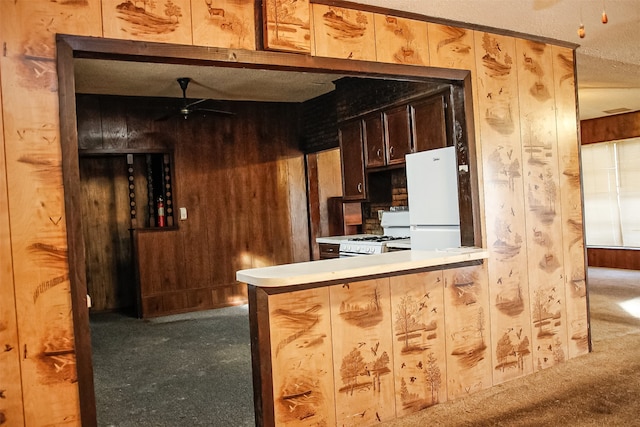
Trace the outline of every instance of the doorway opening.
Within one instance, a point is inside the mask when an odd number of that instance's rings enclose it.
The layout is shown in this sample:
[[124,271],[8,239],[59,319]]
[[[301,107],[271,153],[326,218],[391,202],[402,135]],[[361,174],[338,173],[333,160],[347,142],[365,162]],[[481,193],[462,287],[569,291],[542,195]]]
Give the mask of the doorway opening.
[[[89,318],[87,307],[86,244],[83,234],[83,214],[77,207],[81,196],[77,110],[76,99],[76,65],[84,61],[117,61],[118,65],[168,67],[202,68],[208,75],[223,73],[228,77],[217,79],[218,88],[233,75],[242,76],[247,81],[239,86],[245,89],[250,88],[250,81],[263,81],[256,76],[264,76],[291,85],[293,80],[305,81],[305,87],[314,87],[306,79],[323,77],[329,81],[348,76],[427,82],[437,79],[461,85],[463,94],[471,101],[470,73],[466,71],[378,63],[374,64],[328,58],[308,57],[292,54],[268,52],[247,52],[222,49],[211,50],[192,46],[174,47],[169,53],[163,44],[98,39],[74,36],[58,35],[57,41],[60,111],[60,124],[63,178],[64,183],[70,277],[81,414],[84,425],[94,425],[96,416]],[[474,154],[472,123],[466,123],[469,152]],[[472,107],[470,101],[465,103],[468,118]],[[301,170],[294,163],[289,170]],[[302,150],[295,155],[302,159]],[[222,259],[222,263],[234,261]],[[193,96],[201,96],[194,91]],[[257,155],[267,155],[266,151]],[[264,88],[270,87],[262,82]]]

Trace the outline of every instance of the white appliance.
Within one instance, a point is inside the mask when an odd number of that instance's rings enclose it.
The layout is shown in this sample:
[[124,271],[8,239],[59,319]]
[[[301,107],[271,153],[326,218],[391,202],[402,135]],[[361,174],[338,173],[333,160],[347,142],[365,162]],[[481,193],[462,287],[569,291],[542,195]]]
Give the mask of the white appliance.
[[411,250],[428,250],[452,248],[461,246],[457,175],[457,164],[455,147],[446,147],[406,155],[407,188],[410,219]]
[[388,243],[395,242],[406,241],[407,237],[401,237],[377,235],[365,235],[363,236],[350,238],[340,242],[339,249],[339,257],[348,257],[364,255],[371,255],[384,253],[389,251]]
[[384,236],[391,236],[396,237],[409,238],[410,222],[410,216],[409,211],[406,207],[402,208],[396,207],[392,207],[391,210],[382,212],[380,225],[383,229]]
[[386,211],[382,212],[381,225],[383,227],[384,235],[359,235],[348,238],[340,242],[339,253],[340,257],[344,257],[364,255],[378,254],[390,251],[388,244],[393,243],[408,241],[410,232],[409,223],[409,212],[405,209],[396,208],[396,210]]

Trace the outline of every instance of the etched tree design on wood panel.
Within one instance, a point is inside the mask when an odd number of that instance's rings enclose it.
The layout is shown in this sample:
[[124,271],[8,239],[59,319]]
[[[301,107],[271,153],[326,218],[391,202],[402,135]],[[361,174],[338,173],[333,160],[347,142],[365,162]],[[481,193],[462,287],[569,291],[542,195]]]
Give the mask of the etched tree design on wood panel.
[[380,305],[380,296],[378,288],[375,288],[369,296],[369,300],[365,303],[360,301],[356,298],[342,301],[340,307],[340,316],[349,323],[362,328],[368,328],[380,323],[383,319],[383,311]]
[[513,149],[506,151],[507,161],[503,160],[501,153],[502,147],[501,145],[490,154],[488,160],[489,170],[491,170],[493,175],[493,183],[501,185],[508,184],[509,190],[514,191],[515,187],[515,180],[521,177],[521,167],[519,159],[517,157],[512,159],[513,153]]
[[[134,2],[128,0],[117,5],[116,8],[119,14],[119,18],[127,23],[128,27],[126,31],[134,35],[155,34],[165,34],[175,31],[182,16],[182,11],[180,7],[171,0],[167,0],[163,5],[163,9],[164,17],[154,13],[157,5],[155,0],[149,0]],[[136,5],[142,3],[142,8]]]
[[417,315],[420,310],[418,304],[410,295],[405,295],[401,300],[397,307],[396,314],[395,329],[397,334],[403,336],[404,343],[402,352],[405,352],[411,349],[410,340],[413,333],[424,329],[424,325],[418,321]]
[[[379,342],[370,348],[374,358],[367,361],[363,355],[359,348],[354,347],[342,360],[340,373],[344,386],[340,388],[340,392],[346,392],[351,396],[356,389],[371,389],[374,393],[381,392],[381,377],[390,373],[391,371],[388,366],[390,362],[390,358],[387,352],[383,351],[380,356],[376,356]],[[363,376],[371,381],[358,382],[358,376]]]
[[[513,264],[508,273],[503,276],[498,277],[496,281],[496,288],[495,307],[501,312],[510,317],[515,317],[523,312],[525,305],[525,301],[520,276],[517,271],[517,265]],[[504,268],[508,268],[506,264]]]
[[426,365],[424,372],[424,379],[426,384],[429,388],[431,395],[431,406],[439,402],[439,392],[442,382],[442,374],[440,369],[438,365],[438,361],[431,351],[427,356]]
[[504,260],[512,258],[520,253],[523,240],[521,235],[517,232],[514,233],[511,229],[511,224],[504,220],[498,217],[494,223],[494,232],[496,239],[493,244],[494,251]]
[[[534,291],[533,310],[533,320],[534,324],[538,329],[537,337],[542,338],[552,336],[556,334],[555,327],[559,325],[559,320],[561,317],[561,310],[560,312],[561,301],[556,294],[556,289],[554,286],[552,289],[548,290],[541,288]],[[555,311],[554,310],[554,306],[559,308]]]
[[487,347],[484,338],[483,332],[485,328],[485,318],[483,308],[479,307],[476,313],[476,321],[475,325],[468,325],[452,333],[452,339],[454,343],[454,347],[450,354],[458,357],[458,361],[463,368],[468,369],[477,365],[480,361],[484,359],[484,354]]
[[[390,360],[388,353],[385,351],[374,361],[373,366],[370,373],[373,374],[372,385],[373,383],[373,391],[376,392],[376,391],[380,392],[381,390],[380,386],[381,380],[380,381],[381,376],[387,374],[391,372],[388,367]],[[366,373],[369,375],[369,372]]]
[[498,364],[495,366],[495,370],[499,369],[503,372],[507,369],[512,368],[516,368],[521,371],[524,371],[524,358],[531,353],[529,339],[526,335],[521,340],[522,334],[522,328],[520,328],[518,332],[515,333],[517,340],[514,345],[511,334],[514,333],[513,328],[509,328],[509,332],[505,332],[496,345],[496,352],[495,352]]
[[[512,109],[512,96],[503,86],[497,91],[486,92],[485,96],[489,105],[485,111],[485,120],[489,126],[502,135],[512,135],[515,131],[515,124]],[[510,75],[512,70],[513,60],[509,54],[504,52],[497,39],[486,32],[483,36],[482,46],[486,53],[482,58],[483,69],[486,75],[495,82],[505,81]]]
[[[290,39],[301,30],[305,30],[309,28],[309,22],[301,20],[301,16],[307,16],[303,11],[308,10],[309,5],[307,1],[291,0],[267,0],[267,18],[272,27],[273,41],[279,45],[288,45],[291,47],[296,47],[294,42]],[[298,13],[301,8],[304,13]]]
[[[352,351],[348,355],[343,358],[340,370],[340,374],[343,382],[350,395],[353,395],[354,389],[358,387],[358,376],[362,375],[365,371],[366,365],[362,353],[355,346]],[[345,391],[342,388],[341,391]]]
[[[369,23],[366,15],[360,11],[353,11],[348,9],[335,7],[329,7],[329,11],[323,15],[323,19],[326,26],[332,30],[331,35],[334,39],[344,40],[355,39],[363,37]],[[352,19],[352,14],[355,13],[355,20]]]

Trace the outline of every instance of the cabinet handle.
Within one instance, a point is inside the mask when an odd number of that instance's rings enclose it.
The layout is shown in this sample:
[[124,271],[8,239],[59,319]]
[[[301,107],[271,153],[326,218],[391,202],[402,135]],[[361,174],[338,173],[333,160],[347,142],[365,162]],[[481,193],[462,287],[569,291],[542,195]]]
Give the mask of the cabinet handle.
[[358,183],[357,188],[358,193],[362,193],[362,183]]
[[394,148],[392,145],[389,149],[389,151],[390,157],[394,157]]
[[383,156],[380,155],[382,154],[381,149],[377,149],[376,154],[379,159]]

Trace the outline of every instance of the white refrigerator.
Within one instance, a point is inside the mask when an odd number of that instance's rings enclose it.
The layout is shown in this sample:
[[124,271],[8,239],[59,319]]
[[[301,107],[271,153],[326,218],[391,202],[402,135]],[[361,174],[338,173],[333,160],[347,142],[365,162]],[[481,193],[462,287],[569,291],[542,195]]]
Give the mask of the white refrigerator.
[[457,165],[455,147],[445,147],[406,155],[406,164],[411,246],[411,250],[431,250],[461,247],[458,194]]

